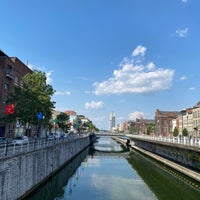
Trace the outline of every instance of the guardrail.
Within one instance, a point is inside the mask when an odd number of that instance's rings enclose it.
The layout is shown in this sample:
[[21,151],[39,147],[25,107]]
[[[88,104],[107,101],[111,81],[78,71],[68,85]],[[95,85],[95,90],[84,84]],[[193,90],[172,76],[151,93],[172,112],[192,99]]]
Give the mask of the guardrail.
[[28,143],[24,144],[20,144],[20,145],[9,143],[1,144],[0,147],[0,158],[8,156],[10,156],[24,152],[29,152],[38,149],[44,148],[58,144],[66,142],[69,142],[77,139],[80,138],[86,137],[88,135],[84,134],[86,135],[75,135],[71,137],[62,138],[52,139],[51,140],[45,139],[40,139],[30,140]]
[[200,147],[200,138],[185,137],[181,136],[173,137],[155,136],[142,135],[138,135],[126,134],[127,137],[130,137],[144,139],[158,141],[170,143],[180,144],[182,145],[191,146]]

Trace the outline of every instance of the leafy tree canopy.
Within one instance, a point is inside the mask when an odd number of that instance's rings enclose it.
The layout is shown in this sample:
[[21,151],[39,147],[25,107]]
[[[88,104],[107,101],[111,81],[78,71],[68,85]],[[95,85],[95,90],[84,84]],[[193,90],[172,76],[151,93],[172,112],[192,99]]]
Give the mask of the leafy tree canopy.
[[173,136],[176,137],[177,137],[179,132],[177,128],[178,127],[175,127],[173,132]]
[[[46,76],[44,72],[34,70],[33,73],[27,74],[23,79],[23,88],[21,87],[14,87],[14,91],[13,92],[10,96],[7,101],[7,104],[15,103],[15,112],[12,116],[12,119],[14,121],[18,118],[22,123],[26,123],[28,122],[34,124],[42,122],[43,124],[47,124],[51,118],[52,112],[52,110],[54,107],[55,102],[51,102],[51,96],[53,95],[54,91],[51,85],[46,84]],[[43,115],[45,117],[41,120],[38,120],[37,115],[40,111]],[[11,118],[9,115],[5,118]]]
[[184,136],[188,136],[188,131],[185,127],[182,132],[183,137]]
[[56,120],[59,127],[60,128],[65,132],[67,133],[69,129],[70,128],[68,124],[69,120],[69,116],[68,115],[64,113],[59,113],[61,114],[57,115]]

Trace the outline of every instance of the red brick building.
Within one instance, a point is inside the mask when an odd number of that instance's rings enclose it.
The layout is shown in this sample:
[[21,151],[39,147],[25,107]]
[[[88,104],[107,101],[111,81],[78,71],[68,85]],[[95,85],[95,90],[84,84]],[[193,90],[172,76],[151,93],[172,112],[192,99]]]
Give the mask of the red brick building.
[[[5,104],[8,97],[11,93],[13,91],[14,85],[20,86],[23,87],[23,83],[22,78],[28,73],[32,73],[32,70],[30,69],[22,62],[16,57],[11,57],[7,56],[4,52],[0,50],[0,118],[4,116],[5,116]],[[6,126],[4,123],[0,123],[0,136],[6,136],[6,135],[7,129],[6,131]]]
[[156,131],[156,135],[159,136],[167,136],[172,135],[172,120],[177,118],[180,114],[180,112],[176,111],[161,111],[157,109],[155,113],[155,119]]

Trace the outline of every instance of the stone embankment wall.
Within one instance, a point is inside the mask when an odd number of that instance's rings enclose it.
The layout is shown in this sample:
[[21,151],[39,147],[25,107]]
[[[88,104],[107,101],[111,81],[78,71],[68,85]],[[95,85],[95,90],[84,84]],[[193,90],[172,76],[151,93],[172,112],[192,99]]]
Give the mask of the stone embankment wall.
[[0,200],[13,200],[18,199],[29,192],[35,188],[43,182],[52,175],[63,166],[90,144],[89,136],[84,138],[80,138],[72,141],[60,143],[55,145],[29,152],[16,155],[12,157],[6,157],[0,160],[0,186],[1,184],[0,193]]
[[[193,147],[184,145],[172,144],[163,142],[144,140],[146,139],[138,139],[132,138],[130,144],[130,146],[136,150],[153,158],[153,159],[157,160],[187,176],[199,182],[200,182],[200,149],[197,147]],[[123,139],[116,137],[114,137],[115,140],[126,145],[127,143],[127,139]]]
[[187,167],[191,168],[199,172],[200,172],[200,151],[199,147],[196,147],[178,144],[162,142],[145,140],[139,139],[133,139],[134,143],[134,145],[148,151],[153,153],[171,160],[184,166]]

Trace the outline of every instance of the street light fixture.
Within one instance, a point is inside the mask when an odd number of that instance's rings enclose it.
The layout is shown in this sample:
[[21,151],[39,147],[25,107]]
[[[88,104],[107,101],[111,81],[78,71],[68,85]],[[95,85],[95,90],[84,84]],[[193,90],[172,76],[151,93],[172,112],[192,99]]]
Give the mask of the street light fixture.
[[182,118],[182,131],[181,134],[183,131],[183,115],[185,114],[186,110],[184,109],[185,110],[181,110],[181,113],[180,111]]

